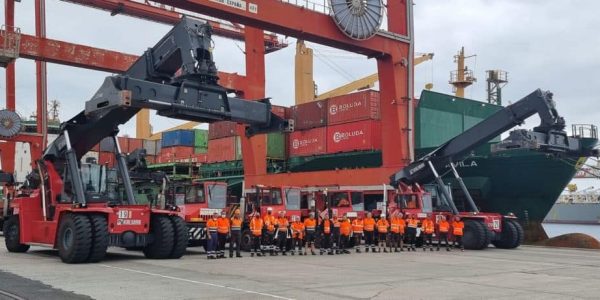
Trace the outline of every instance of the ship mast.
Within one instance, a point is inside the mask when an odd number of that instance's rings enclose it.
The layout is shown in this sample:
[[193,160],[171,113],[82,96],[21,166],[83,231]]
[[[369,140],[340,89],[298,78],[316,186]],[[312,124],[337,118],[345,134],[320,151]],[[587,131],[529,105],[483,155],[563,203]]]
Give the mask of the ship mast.
[[468,69],[465,63],[465,59],[477,56],[475,55],[465,56],[464,51],[464,47],[461,47],[460,52],[454,56],[454,62],[457,63],[457,70],[451,71],[450,75],[450,79],[449,83],[453,86],[453,91],[457,97],[464,98],[464,89],[478,80],[473,76],[473,71]]

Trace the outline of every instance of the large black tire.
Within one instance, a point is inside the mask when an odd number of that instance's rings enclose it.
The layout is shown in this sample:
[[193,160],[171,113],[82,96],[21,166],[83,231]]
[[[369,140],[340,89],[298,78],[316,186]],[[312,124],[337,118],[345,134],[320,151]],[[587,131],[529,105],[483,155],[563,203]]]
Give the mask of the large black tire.
[[480,224],[483,226],[486,233],[486,238],[480,250],[482,250],[488,248],[492,241],[494,234],[486,225],[485,223],[481,222]]
[[496,248],[507,249],[511,249],[516,247],[519,243],[519,233],[517,228],[514,223],[504,218],[502,227],[502,231],[499,239],[493,241],[492,243]]
[[92,227],[92,243],[90,252],[88,260],[90,262],[98,262],[104,259],[106,255],[107,250],[109,242],[109,236],[107,220],[106,216],[101,214],[90,214],[89,217]]
[[240,248],[244,251],[249,251],[251,250],[252,242],[252,234],[250,230],[248,229],[244,230],[243,229],[241,240],[241,246]]
[[90,256],[92,241],[92,225],[87,215],[83,214],[66,214],[60,222],[57,239],[58,249],[59,255],[62,261],[66,263],[82,263],[87,261]]
[[4,222],[3,227],[3,231],[5,239],[5,245],[9,252],[20,253],[26,252],[31,247],[28,245],[20,243],[20,226],[18,216],[11,216]]
[[174,241],[173,248],[168,258],[176,259],[181,258],[186,252],[188,241],[188,230],[187,226],[185,222],[181,217],[177,216],[171,216],[170,218],[172,223],[174,234]]
[[150,225],[150,233],[153,237],[152,242],[144,247],[143,252],[147,258],[156,259],[164,259],[169,258],[173,249],[174,241],[174,236],[173,227],[170,218],[165,215],[152,215]]
[[478,250],[483,249],[483,245],[487,240],[487,233],[485,227],[485,223],[484,225],[481,221],[468,219],[464,221],[465,226],[462,241],[465,249]]
[[519,222],[515,219],[506,219],[505,221],[512,224],[515,228],[517,232],[517,236],[515,240],[514,238],[514,243],[512,244],[510,249],[513,249],[518,247],[523,243],[524,237],[524,230]]

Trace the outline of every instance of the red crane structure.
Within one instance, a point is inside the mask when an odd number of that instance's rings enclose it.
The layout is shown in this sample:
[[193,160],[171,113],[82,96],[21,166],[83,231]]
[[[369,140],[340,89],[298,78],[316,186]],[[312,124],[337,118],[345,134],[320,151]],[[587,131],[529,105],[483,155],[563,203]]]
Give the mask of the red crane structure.
[[[382,135],[382,167],[347,170],[337,170],[302,173],[267,174],[266,161],[266,141],[262,135],[242,139],[242,146],[246,186],[256,185],[283,186],[292,183],[296,186],[335,185],[345,186],[378,185],[389,182],[389,175],[409,163],[413,157],[413,65],[412,0],[387,0],[387,31],[381,31],[369,38],[360,40],[350,38],[341,31],[327,11],[320,11],[309,8],[309,2],[303,5],[282,0],[223,1],[219,0],[157,0],[153,1],[115,0],[66,0],[70,2],[108,11],[112,14],[122,14],[153,21],[170,24],[175,23],[183,14],[208,16],[216,34],[244,41],[246,65],[245,76],[220,72],[220,83],[247,99],[265,98],[265,55],[286,45],[278,40],[276,33],[356,53],[376,60],[380,84]],[[122,72],[135,60],[135,56],[114,51],[49,39],[45,35],[44,0],[35,0],[36,35],[21,35],[19,54],[21,58],[36,59],[37,116],[45,116],[46,98],[45,63],[49,62],[102,71]],[[15,110],[15,67],[12,61],[6,68],[6,109]],[[10,172],[14,170],[14,142],[10,140],[0,145],[4,171]],[[5,33],[12,31],[14,27],[14,0],[5,0]],[[41,151],[45,144],[41,137],[44,123],[43,118],[38,118],[38,130],[32,151]],[[243,129],[240,124],[238,131],[243,137]],[[6,34],[0,34],[0,39],[5,38]],[[229,21],[230,25],[217,20]]]

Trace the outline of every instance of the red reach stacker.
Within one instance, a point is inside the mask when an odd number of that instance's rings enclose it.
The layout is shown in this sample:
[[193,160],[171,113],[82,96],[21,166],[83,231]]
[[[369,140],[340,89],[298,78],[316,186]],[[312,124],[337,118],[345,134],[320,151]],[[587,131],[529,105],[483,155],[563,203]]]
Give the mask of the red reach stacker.
[[[32,244],[56,248],[62,261],[68,263],[98,262],[104,258],[108,246],[142,248],[146,257],[159,259],[178,258],[184,254],[188,243],[188,229],[176,206],[162,209],[136,203],[126,162],[116,137],[118,126],[128,121],[144,108],[156,110],[158,115],[184,120],[209,123],[217,121],[228,120],[249,125],[246,130],[247,135],[276,131],[291,130],[291,124],[271,113],[271,106],[268,99],[249,101],[227,96],[227,90],[218,84],[217,70],[212,57],[211,27],[204,22],[185,17],[153,47],[147,50],[123,75],[108,76],[98,91],[85,105],[85,110],[61,125],[61,132],[57,139],[48,146],[41,158],[36,156],[37,166],[30,175],[27,183],[10,203],[9,215],[4,224],[5,243],[9,252],[26,252]],[[118,178],[108,176],[104,166],[80,163],[81,158],[104,138],[113,136]],[[121,183],[125,192],[123,197],[117,190]],[[3,131],[0,135],[7,136]]]

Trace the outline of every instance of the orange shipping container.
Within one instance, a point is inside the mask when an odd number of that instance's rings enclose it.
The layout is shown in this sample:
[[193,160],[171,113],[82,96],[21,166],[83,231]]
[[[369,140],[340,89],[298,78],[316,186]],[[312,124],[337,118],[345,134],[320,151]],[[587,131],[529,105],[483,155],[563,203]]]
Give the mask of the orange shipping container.
[[137,149],[141,149],[144,148],[143,143],[143,139],[131,138],[129,138],[128,142],[129,142],[128,146],[129,152],[132,152]]
[[239,137],[232,136],[224,138],[209,140],[208,143],[208,151],[207,162],[211,163],[216,162],[233,161],[242,158],[238,156],[239,146]]
[[128,153],[130,152],[129,145],[129,138],[127,137],[118,137],[118,140],[120,148],[122,153]]
[[115,166],[115,160],[116,162],[115,154],[111,152],[100,152],[99,155],[98,159],[98,163],[101,165],[106,165],[111,168]]
[[326,152],[327,139],[326,138],[326,127],[321,127],[308,130],[298,131],[294,131],[289,135],[288,152],[290,157],[299,156],[305,156],[323,154]]
[[363,121],[331,126],[327,127],[327,153],[348,152],[366,150],[380,150],[382,144],[381,121],[368,120],[367,121]]
[[380,120],[380,101],[379,92],[371,90],[368,90],[331,98],[328,101],[328,124],[333,125],[359,121],[372,119],[373,120]]
[[[170,147],[162,148],[161,151],[161,155],[165,154],[166,157],[171,157],[174,159],[189,158],[193,156],[194,156],[194,147],[188,146],[173,146],[175,147]],[[166,155],[169,154],[171,155]]]

